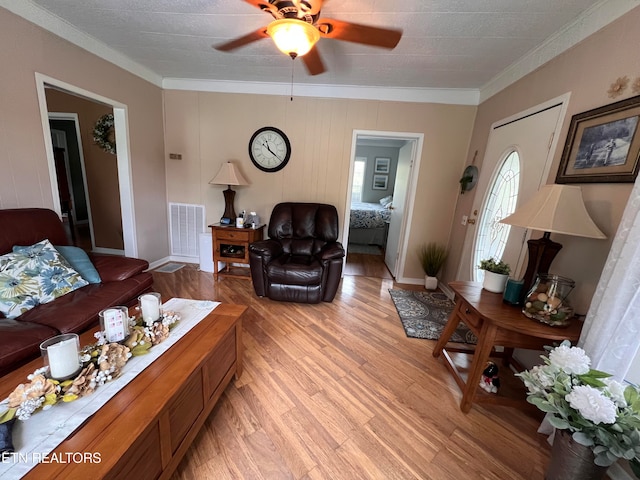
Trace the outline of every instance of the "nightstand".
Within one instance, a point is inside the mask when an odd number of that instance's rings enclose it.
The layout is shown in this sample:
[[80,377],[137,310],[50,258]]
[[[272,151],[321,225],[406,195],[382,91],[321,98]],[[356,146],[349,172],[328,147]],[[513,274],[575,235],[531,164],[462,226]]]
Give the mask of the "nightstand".
[[[214,266],[214,280],[218,280],[218,276],[226,276],[249,279],[251,278],[250,269],[245,267],[239,267],[232,270],[232,264],[238,264],[249,265],[249,244],[263,239],[264,224],[256,229],[250,228],[238,228],[231,226],[222,226],[218,224],[208,225],[212,230],[213,268]],[[224,262],[226,265],[218,272],[218,262]]]

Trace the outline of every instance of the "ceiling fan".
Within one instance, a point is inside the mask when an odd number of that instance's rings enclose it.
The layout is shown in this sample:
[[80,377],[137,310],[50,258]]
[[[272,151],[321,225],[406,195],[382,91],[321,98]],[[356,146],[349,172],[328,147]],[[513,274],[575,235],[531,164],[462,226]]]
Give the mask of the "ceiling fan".
[[227,52],[241,47],[266,37],[271,37],[281,51],[294,59],[300,55],[309,74],[316,75],[327,71],[314,44],[322,37],[391,49],[397,45],[402,35],[402,30],[375,27],[358,24],[333,19],[319,18],[323,0],[243,0],[246,2],[272,15],[275,19],[267,26],[243,36],[222,44],[213,47],[217,50]]

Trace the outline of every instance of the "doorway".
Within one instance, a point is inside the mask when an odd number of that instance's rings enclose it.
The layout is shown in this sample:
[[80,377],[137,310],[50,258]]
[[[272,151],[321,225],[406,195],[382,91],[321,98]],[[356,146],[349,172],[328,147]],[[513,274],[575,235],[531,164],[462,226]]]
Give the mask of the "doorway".
[[[504,211],[508,204],[512,209],[531,198],[548,177],[558,139],[556,133],[561,127],[568,103],[569,93],[497,123],[492,126],[478,182],[472,210],[471,221],[467,230],[457,278],[461,280],[481,281],[482,272],[477,268],[479,256],[498,256],[512,267],[513,278],[521,278],[526,257],[526,242],[531,234],[523,228],[500,224],[499,221],[510,213]],[[513,182],[516,169],[518,171],[517,188],[508,185]],[[516,198],[506,198],[516,190]]]
[[48,161],[49,171],[53,201],[53,210],[62,217],[62,211],[58,191],[58,182],[55,167],[54,149],[51,137],[50,130],[46,97],[46,88],[52,88],[108,106],[113,109],[115,135],[117,139],[117,170],[120,206],[122,236],[125,256],[137,257],[138,253],[133,202],[133,188],[131,176],[130,151],[129,146],[127,105],[87,90],[36,72],[35,77],[43,131],[45,142],[45,149]]
[[[63,215],[66,214],[71,237],[75,245],[87,250],[95,251],[96,247],[86,173],[84,154],[80,129],[80,125],[77,113],[56,113],[49,113],[49,121],[54,152],[59,190],[64,191],[64,185],[61,176],[66,178],[67,193],[69,200],[67,206],[61,201],[61,208]],[[58,164],[58,157],[61,153],[65,171],[59,173]]]
[[[374,247],[380,247],[381,253],[378,258],[379,268],[368,268],[369,276],[374,275],[383,278],[393,277],[401,283],[406,259],[406,245],[408,241],[417,177],[413,172],[418,170],[423,138],[422,134],[399,132],[367,131],[355,130],[353,136],[348,189],[344,215],[343,244],[347,246],[347,257],[349,257],[349,243],[352,239],[361,245],[363,241]],[[354,198],[361,200],[369,200],[365,206],[353,203]],[[345,269],[348,275],[353,270],[348,264]],[[364,174],[359,163],[365,161]],[[357,190],[364,181],[364,187],[361,191]],[[376,149],[386,148],[392,150],[379,150],[376,154]],[[364,180],[358,179],[357,175],[362,175]],[[364,147],[370,148],[365,152]]]

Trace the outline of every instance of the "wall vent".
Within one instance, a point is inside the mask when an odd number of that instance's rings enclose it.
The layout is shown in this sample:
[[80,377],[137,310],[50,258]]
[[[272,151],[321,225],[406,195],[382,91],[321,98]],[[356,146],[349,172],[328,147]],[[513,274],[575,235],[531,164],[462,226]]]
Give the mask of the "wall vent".
[[204,205],[200,205],[176,203],[169,203],[170,223],[171,255],[199,258],[199,235],[204,232],[205,222],[205,210]]

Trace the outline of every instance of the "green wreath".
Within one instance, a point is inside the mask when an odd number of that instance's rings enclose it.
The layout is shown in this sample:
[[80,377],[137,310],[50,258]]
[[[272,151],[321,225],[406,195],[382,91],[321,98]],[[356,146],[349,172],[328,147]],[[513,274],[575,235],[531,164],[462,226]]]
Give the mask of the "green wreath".
[[93,139],[96,144],[105,151],[111,154],[116,154],[116,145],[114,135],[114,117],[112,113],[106,114],[100,117],[96,123],[93,130]]

